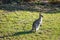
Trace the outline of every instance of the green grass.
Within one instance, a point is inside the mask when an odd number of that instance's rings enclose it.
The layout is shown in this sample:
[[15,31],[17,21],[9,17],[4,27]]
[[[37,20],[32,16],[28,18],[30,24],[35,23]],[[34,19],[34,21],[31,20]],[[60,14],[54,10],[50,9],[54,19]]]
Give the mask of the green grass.
[[0,10],[0,40],[60,40],[60,13],[43,13],[43,17],[44,15],[43,20],[43,24],[39,31],[35,33],[28,32],[31,30],[33,21],[38,18],[38,13],[40,12],[36,12],[24,11],[17,11],[9,12],[4,10]]

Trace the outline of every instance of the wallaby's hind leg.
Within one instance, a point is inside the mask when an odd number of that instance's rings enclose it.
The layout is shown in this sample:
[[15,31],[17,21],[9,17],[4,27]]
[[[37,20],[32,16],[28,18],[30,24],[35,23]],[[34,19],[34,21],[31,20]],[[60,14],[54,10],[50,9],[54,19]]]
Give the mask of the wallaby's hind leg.
[[31,31],[34,31],[35,29],[36,28],[32,27]]
[[39,28],[40,27],[35,28],[35,32],[36,32],[40,29]]
[[35,27],[34,29],[33,27],[31,31],[36,32],[39,30],[39,27]]

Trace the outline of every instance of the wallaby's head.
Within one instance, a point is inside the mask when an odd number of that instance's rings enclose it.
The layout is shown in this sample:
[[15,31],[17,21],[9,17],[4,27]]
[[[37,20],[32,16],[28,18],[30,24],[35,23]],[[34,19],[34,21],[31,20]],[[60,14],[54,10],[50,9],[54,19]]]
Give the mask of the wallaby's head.
[[40,17],[43,17],[43,15],[40,15]]
[[39,17],[43,17],[43,15],[39,13]]

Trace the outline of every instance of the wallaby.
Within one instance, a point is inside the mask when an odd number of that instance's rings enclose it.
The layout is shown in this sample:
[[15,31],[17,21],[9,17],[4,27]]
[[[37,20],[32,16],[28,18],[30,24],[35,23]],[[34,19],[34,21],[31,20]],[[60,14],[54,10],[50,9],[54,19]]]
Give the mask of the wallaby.
[[32,31],[35,30],[35,33],[38,29],[39,31],[39,26],[43,25],[42,24],[42,17],[44,16],[39,13],[39,18],[33,22],[32,27]]

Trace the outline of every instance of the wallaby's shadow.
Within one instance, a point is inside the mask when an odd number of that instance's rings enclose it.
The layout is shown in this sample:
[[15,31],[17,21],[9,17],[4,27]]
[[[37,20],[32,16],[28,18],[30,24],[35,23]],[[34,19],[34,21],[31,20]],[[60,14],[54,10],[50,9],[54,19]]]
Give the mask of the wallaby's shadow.
[[29,34],[33,32],[31,31],[25,31],[21,32],[17,32],[11,36],[16,36],[25,34]]
[[17,32],[11,35],[1,36],[0,37],[0,38],[9,37],[21,35],[33,33],[32,31],[24,31],[20,32]]

